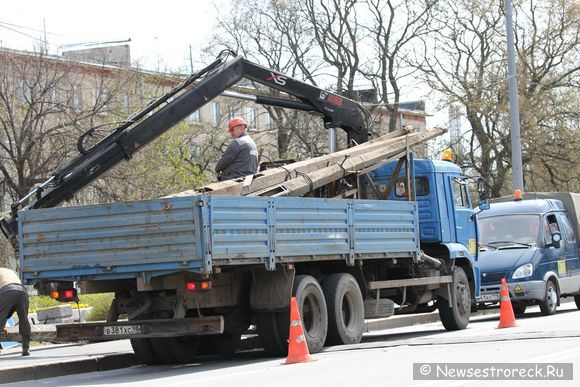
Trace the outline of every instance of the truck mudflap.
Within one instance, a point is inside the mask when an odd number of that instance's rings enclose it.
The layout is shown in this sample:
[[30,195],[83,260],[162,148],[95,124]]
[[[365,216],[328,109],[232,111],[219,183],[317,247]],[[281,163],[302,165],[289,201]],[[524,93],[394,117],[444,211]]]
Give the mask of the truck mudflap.
[[136,338],[150,338],[173,337],[222,334],[224,329],[224,320],[222,316],[212,316],[208,317],[171,319],[139,320],[116,322],[102,322],[75,324],[67,324],[57,325],[56,330],[57,339],[62,340],[90,340],[101,341]]

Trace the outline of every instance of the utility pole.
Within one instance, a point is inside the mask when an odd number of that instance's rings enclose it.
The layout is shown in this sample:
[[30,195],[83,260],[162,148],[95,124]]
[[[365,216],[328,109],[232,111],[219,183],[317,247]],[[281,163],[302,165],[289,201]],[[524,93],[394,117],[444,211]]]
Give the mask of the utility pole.
[[514,182],[513,187],[514,191],[519,188],[523,194],[524,189],[522,163],[521,144],[518,91],[515,60],[514,38],[512,16],[512,4],[511,0],[505,0],[506,25],[507,39],[508,65],[509,96],[510,118],[512,161],[512,169]]

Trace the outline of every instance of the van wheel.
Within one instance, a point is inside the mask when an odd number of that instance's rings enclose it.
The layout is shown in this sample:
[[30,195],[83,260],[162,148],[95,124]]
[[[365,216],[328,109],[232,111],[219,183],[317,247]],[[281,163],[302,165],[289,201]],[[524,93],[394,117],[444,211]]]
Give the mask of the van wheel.
[[364,324],[364,306],[361,291],[355,279],[351,274],[341,273],[337,273],[326,278],[322,283],[323,292],[327,303],[328,317],[328,333],[325,345],[355,344],[360,342],[363,334]]
[[576,295],[575,297],[574,295],[575,302],[578,309],[580,309],[580,295]]
[[548,280],[546,286],[546,291],[544,299],[539,305],[541,310],[542,315],[546,316],[548,315],[552,315],[556,312],[559,295],[558,294],[557,289],[553,281],[554,280]]
[[460,330],[466,328],[469,322],[471,311],[471,297],[469,281],[463,268],[457,265],[453,274],[453,280],[451,290],[452,291],[451,298],[451,308],[449,301],[440,297],[438,300],[438,306],[440,319],[446,330]]
[[515,316],[519,316],[520,317],[524,316],[525,312],[527,306],[525,304],[517,303],[513,302],[515,303],[512,303],[512,308]]

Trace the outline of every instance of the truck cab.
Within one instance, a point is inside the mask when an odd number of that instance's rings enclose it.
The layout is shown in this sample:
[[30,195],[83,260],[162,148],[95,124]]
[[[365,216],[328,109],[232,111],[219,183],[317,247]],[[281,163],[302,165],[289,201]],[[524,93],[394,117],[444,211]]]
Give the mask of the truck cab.
[[[448,161],[440,160],[415,159],[408,165],[412,165],[409,176],[415,176],[407,180],[406,167],[401,167],[399,173],[395,173],[397,162],[392,162],[374,170],[370,175],[375,189],[369,189],[369,195],[382,199],[404,201],[415,200],[419,210],[419,231],[422,250],[431,255],[439,256],[444,255],[451,259],[455,259],[457,264],[464,266],[469,276],[473,276],[475,287],[472,291],[472,295],[479,296],[479,269],[477,265],[477,242],[478,238],[474,206],[467,187],[467,178],[458,166]],[[390,192],[386,193],[394,175],[399,175]],[[412,198],[409,198],[407,186],[410,182]]]
[[501,277],[506,279],[514,311],[520,315],[524,314],[526,306],[538,304],[543,315],[549,315],[555,313],[561,297],[575,296],[578,305],[580,290],[580,257],[578,253],[578,240],[577,236],[578,222],[574,208],[574,198],[578,199],[578,194],[538,194],[530,193],[524,198],[501,198],[493,200],[489,210],[481,212],[478,216],[481,241],[480,265],[481,273],[481,296],[478,301],[480,305],[498,302],[500,295],[500,287]]

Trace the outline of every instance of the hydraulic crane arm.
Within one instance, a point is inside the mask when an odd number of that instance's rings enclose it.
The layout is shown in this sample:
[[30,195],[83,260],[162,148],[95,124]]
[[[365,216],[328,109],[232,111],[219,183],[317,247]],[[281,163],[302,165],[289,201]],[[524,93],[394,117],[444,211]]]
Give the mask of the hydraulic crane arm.
[[18,246],[17,212],[21,210],[54,207],[71,198],[79,191],[123,160],[128,160],[137,151],[244,78],[281,91],[298,98],[294,100],[262,96],[255,96],[256,103],[312,112],[322,116],[326,128],[336,127],[346,131],[349,139],[361,143],[367,141],[368,135],[367,113],[358,103],[338,95],[304,83],[270,69],[255,64],[239,56],[227,61],[230,51],[221,54],[213,63],[187,78],[184,82],[137,113],[90,149],[85,149],[82,144],[86,136],[92,134],[93,128],[80,137],[78,146],[80,154],[65,166],[56,171],[45,181],[20,200],[12,205],[10,214],[0,220],[0,228],[14,246]]

